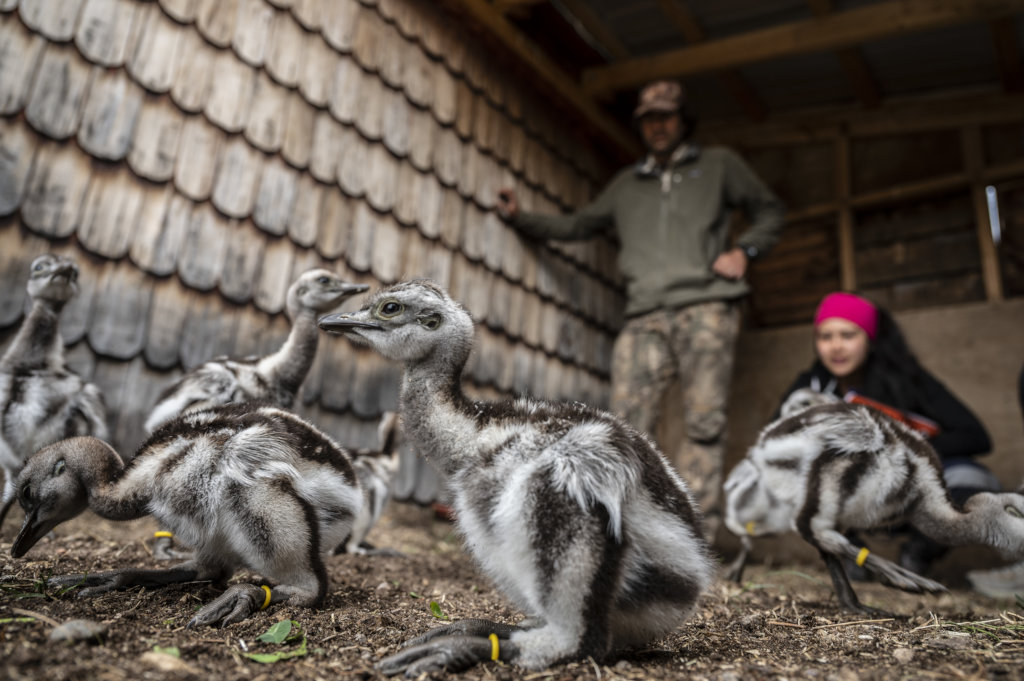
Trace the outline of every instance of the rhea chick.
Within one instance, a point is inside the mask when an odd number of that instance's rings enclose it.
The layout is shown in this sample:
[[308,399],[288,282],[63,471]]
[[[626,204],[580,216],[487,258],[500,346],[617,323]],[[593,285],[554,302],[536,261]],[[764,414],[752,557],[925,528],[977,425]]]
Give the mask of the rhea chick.
[[701,530],[703,522],[688,489],[648,438],[611,414],[578,403],[558,404],[525,398],[504,402],[475,402],[465,397],[459,380],[470,353],[474,331],[471,316],[442,289],[430,281],[413,281],[382,289],[357,313],[326,316],[319,326],[367,345],[387,358],[405,363],[400,401],[405,435],[446,475],[459,528],[473,557],[499,588],[531,618],[518,626],[465,619],[408,641],[403,650],[378,663],[383,673],[411,676],[437,669],[459,670],[483,660],[498,659],[539,670],[557,662],[585,658],[605,659],[619,649],[643,645],[672,631],[689,616],[716,572]]
[[943,592],[945,587],[851,543],[845,534],[848,530],[866,530],[908,523],[938,543],[949,545],[983,544],[992,547],[1010,559],[1024,557],[1024,495],[1017,493],[977,493],[958,508],[947,491],[938,455],[917,431],[867,406],[835,402],[806,408],[767,426],[726,481],[726,525],[734,534],[755,536],[795,530],[818,550],[827,565],[840,605],[846,610],[871,614],[879,612],[860,603],[843,568],[842,559],[853,560],[890,586],[911,592]]
[[304,607],[318,607],[323,601],[329,585],[323,557],[349,534],[363,499],[348,454],[313,426],[291,413],[271,406],[231,405],[183,415],[156,430],[126,465],[110,445],[91,436],[63,440],[41,450],[30,459],[18,478],[18,497],[27,517],[10,553],[21,558],[44,534],[87,509],[109,520],[131,520],[150,514],[196,549],[190,561],[164,569],[118,569],[100,573],[52,578],[47,583],[56,586],[82,585],[81,597],[140,585],[150,587],[201,580],[224,582],[242,567],[276,583],[273,587],[236,583],[196,613],[188,625],[231,624],[275,602]]
[[215,358],[188,372],[162,393],[146,421],[145,428],[149,432],[181,413],[236,402],[263,401],[285,408],[290,408],[315,359],[319,337],[315,316],[335,308],[347,297],[368,290],[368,285],[347,282],[326,269],[313,269],[301,274],[288,289],[286,311],[293,325],[285,343],[275,352],[266,356],[241,359]]
[[41,447],[61,439],[77,435],[90,435],[107,438],[106,412],[101,393],[95,385],[84,381],[65,366],[63,341],[59,332],[59,316],[64,306],[78,291],[78,266],[69,258],[48,253],[35,258],[30,267],[27,289],[32,304],[30,311],[7,350],[0,359],[0,465],[6,478],[0,511],[0,526],[15,498],[15,480],[25,461]]

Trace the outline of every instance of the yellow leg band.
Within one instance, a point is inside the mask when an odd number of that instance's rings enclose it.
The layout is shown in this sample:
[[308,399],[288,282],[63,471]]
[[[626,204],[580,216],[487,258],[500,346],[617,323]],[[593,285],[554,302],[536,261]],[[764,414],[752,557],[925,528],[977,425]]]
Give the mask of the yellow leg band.
[[266,585],[262,585],[262,589],[265,591],[266,595],[265,600],[260,609],[262,610],[267,608],[271,602],[271,588]]
[[489,639],[491,642],[492,648],[491,655],[491,659],[495,661],[499,659],[499,637],[493,633],[489,635]]
[[855,561],[857,566],[863,566],[866,561],[868,556],[870,552],[866,547],[860,549],[860,551]]
[[153,536],[156,538],[173,538],[173,533],[168,531],[156,531]]
[[755,530],[755,522],[751,521],[747,523],[746,522],[745,529],[748,535],[753,535]]

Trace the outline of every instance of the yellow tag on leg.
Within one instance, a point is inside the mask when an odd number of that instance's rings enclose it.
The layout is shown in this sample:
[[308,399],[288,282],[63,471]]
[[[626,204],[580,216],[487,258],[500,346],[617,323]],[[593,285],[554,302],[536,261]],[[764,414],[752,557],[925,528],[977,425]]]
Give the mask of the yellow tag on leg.
[[863,566],[866,561],[868,556],[870,552],[868,548],[864,547],[860,551],[855,561],[857,566]]
[[264,590],[266,595],[265,600],[260,609],[262,610],[267,608],[271,602],[271,588],[266,585],[262,585],[262,589]]
[[745,524],[745,529],[748,535],[753,535],[755,530],[755,524],[753,520]]
[[493,633],[489,635],[489,639],[492,645],[491,659],[495,661],[499,659],[499,637]]
[[155,531],[153,537],[156,538],[173,538],[173,533],[168,531]]

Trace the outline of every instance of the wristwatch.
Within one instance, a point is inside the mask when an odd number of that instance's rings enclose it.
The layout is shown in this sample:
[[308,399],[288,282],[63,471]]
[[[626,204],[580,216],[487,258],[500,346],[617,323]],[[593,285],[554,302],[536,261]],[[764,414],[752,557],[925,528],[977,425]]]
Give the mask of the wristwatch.
[[747,245],[741,245],[740,247],[747,256],[748,261],[752,261],[759,255],[759,251],[756,246]]

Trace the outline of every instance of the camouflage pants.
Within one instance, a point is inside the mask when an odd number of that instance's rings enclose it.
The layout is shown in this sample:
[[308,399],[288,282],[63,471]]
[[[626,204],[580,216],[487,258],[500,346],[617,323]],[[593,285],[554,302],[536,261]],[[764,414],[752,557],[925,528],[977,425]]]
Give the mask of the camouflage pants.
[[721,493],[727,401],[734,362],[734,350],[739,328],[739,309],[735,302],[713,301],[674,309],[654,311],[629,320],[616,340],[612,360],[612,410],[655,438],[663,397],[676,378],[681,384],[685,436],[674,450],[665,442],[665,452],[690,487],[706,518],[708,536],[713,538],[721,521]]

